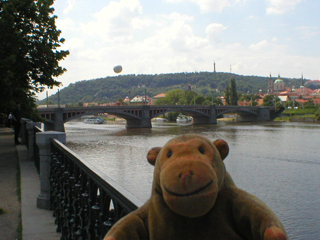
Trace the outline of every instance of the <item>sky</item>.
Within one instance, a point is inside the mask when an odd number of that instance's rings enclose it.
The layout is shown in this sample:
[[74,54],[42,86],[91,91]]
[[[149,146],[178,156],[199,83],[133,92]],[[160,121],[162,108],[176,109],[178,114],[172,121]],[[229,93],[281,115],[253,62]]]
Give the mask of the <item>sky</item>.
[[[70,55],[64,60],[60,62],[61,66],[68,70],[56,79],[63,84],[59,89],[66,87],[75,82],[118,75],[113,71],[113,66],[120,65],[124,68],[120,75],[137,74],[155,74],[185,72],[208,72],[213,71],[213,65],[215,61],[217,72],[231,72],[237,74],[263,76],[298,78],[302,76],[307,79],[320,80],[320,0],[111,0],[55,0],[53,7],[57,16],[56,25],[62,32],[60,36],[66,40],[60,49],[66,49],[70,51]],[[39,99],[45,98],[46,92],[37,95]],[[58,88],[49,90],[49,95],[57,92]]]

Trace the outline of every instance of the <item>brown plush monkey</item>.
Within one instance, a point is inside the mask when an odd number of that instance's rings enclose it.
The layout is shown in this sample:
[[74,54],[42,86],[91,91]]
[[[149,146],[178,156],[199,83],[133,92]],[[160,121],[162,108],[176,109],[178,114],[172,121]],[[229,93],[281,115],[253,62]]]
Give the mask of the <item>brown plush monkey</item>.
[[245,239],[264,240],[284,240],[288,239],[283,226],[272,210],[256,197],[236,187],[231,177],[226,170],[223,161],[229,153],[228,144],[223,140],[210,141],[206,138],[195,134],[190,134],[177,137],[171,140],[163,147],[152,148],[148,153],[147,158],[150,163],[155,166],[151,198],[141,207],[118,221],[107,234],[104,240],[202,240],[208,239],[231,240]]

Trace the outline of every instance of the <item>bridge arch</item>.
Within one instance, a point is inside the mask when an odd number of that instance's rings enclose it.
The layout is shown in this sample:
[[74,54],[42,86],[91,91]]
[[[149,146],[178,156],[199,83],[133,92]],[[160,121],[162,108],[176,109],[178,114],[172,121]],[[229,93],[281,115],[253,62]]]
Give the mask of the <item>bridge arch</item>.
[[220,111],[217,111],[217,118],[222,117],[223,117],[224,114],[233,113],[235,113],[244,116],[252,115],[253,116],[257,116],[258,114],[259,109],[251,109],[235,108],[228,108],[224,109],[220,109]]
[[166,113],[171,112],[180,112],[187,115],[194,116],[209,116],[209,113],[200,111],[196,109],[191,109],[183,107],[175,107],[177,108],[172,107],[170,108],[161,109],[160,111],[151,114],[151,118],[155,118]]
[[69,121],[73,120],[85,115],[93,115],[101,113],[106,113],[114,115],[121,118],[128,119],[132,118],[133,119],[138,119],[140,118],[136,115],[129,113],[123,113],[108,111],[109,112],[103,111],[104,112],[98,111],[89,111],[71,117],[65,118],[64,119],[64,123],[68,122]]

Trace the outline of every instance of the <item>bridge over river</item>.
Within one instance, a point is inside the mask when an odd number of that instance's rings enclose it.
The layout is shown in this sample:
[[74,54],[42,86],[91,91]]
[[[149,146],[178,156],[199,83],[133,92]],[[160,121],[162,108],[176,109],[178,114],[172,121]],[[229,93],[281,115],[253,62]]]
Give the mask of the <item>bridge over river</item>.
[[276,116],[276,112],[274,107],[241,106],[228,106],[206,105],[154,105],[150,106],[146,105],[142,105],[138,106],[108,106],[86,107],[54,108],[38,108],[41,117],[45,119],[45,130],[64,131],[64,123],[76,118],[80,117],[83,115],[103,113],[111,114],[126,119],[126,128],[152,128],[151,120],[160,115],[170,112],[179,112],[193,117],[193,124],[217,124],[217,118],[221,118],[224,114],[231,113],[237,113],[239,116],[238,121],[272,121]]

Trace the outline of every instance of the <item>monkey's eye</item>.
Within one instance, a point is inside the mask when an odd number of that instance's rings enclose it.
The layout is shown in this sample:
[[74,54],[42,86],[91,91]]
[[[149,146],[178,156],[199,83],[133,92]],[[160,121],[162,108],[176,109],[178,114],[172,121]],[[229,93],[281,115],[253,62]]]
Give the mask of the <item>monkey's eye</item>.
[[205,150],[201,145],[198,149],[200,153],[204,154],[205,152]]
[[169,159],[172,155],[172,150],[169,150],[167,154],[167,156]]

